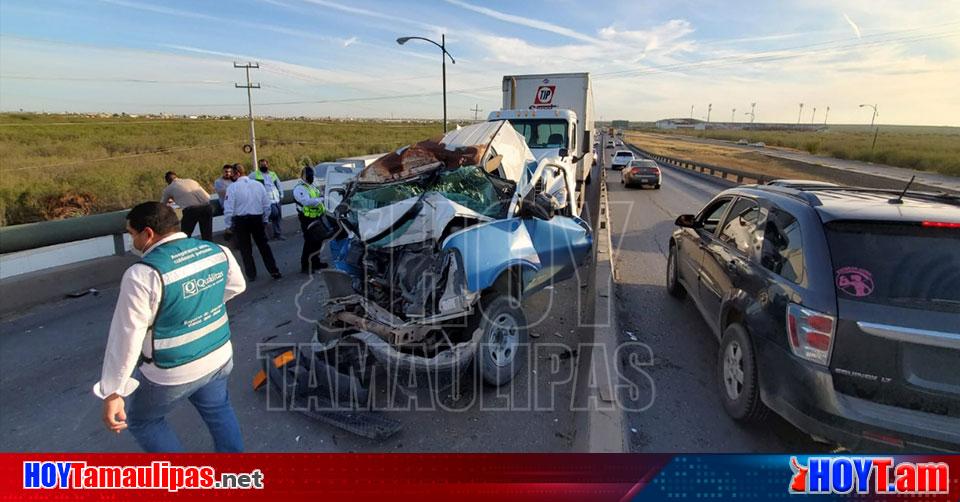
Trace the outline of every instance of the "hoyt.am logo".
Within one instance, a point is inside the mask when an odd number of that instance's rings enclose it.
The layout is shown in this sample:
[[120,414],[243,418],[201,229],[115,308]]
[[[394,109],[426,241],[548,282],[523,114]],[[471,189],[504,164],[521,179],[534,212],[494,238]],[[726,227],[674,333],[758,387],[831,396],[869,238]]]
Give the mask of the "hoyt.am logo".
[[949,494],[949,465],[942,462],[896,462],[893,457],[809,457],[804,466],[799,463],[796,457],[791,457],[790,464],[793,474],[789,487],[790,493],[803,494],[847,494],[851,493],[864,494]]

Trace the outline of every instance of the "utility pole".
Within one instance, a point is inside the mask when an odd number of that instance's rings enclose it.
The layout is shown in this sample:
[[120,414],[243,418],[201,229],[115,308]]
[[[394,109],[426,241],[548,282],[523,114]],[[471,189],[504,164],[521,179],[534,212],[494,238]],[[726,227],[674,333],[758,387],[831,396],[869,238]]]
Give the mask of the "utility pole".
[[798,120],[797,123],[799,125],[801,121],[803,106],[804,108],[804,103],[800,103],[799,106]]
[[813,106],[813,110],[811,119],[811,123],[815,123],[815,119],[817,108]]
[[690,112],[690,118],[693,119],[694,113],[694,111],[695,105],[691,105]]
[[824,125],[827,125],[827,119],[829,114],[830,108],[828,105],[826,108],[824,119]]
[[706,119],[706,122],[709,123],[712,109],[712,103],[710,104],[708,104],[708,111]]
[[480,109],[478,104],[475,104],[475,107],[471,109],[475,114],[475,122],[478,121],[478,113],[484,110]]
[[[860,104],[859,106],[860,108],[867,107],[872,108],[873,112],[870,125],[872,129],[874,126],[875,120],[878,113],[878,108],[876,104],[871,105],[869,104]],[[874,151],[877,139],[879,128],[879,126],[875,127],[875,132],[871,148],[871,153]]]
[[234,62],[234,68],[245,69],[246,79],[246,85],[235,84],[235,88],[244,88],[247,90],[248,104],[248,114],[250,129],[250,140],[252,159],[252,165],[251,169],[256,169],[258,164],[255,133],[254,120],[252,112],[252,94],[251,89],[260,89],[260,84],[251,84],[250,77],[250,68],[259,69],[259,63],[252,63],[248,62],[244,64]]
[[756,102],[752,102],[754,103],[751,103],[751,110],[750,114],[751,118],[751,124],[754,123],[755,117],[755,107],[757,103]]
[[731,123],[734,123],[735,121],[735,116],[736,108],[734,108],[732,109],[731,118]]

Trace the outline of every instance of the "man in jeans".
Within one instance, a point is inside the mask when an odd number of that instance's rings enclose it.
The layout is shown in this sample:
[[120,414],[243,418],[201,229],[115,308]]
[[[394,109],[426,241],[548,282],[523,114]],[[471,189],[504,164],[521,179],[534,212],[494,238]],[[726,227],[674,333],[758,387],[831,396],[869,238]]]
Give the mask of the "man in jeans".
[[207,192],[195,181],[191,179],[179,178],[175,172],[169,170],[165,175],[165,179],[168,185],[163,191],[160,202],[166,204],[171,200],[182,209],[183,215],[180,228],[187,236],[191,236],[198,223],[200,227],[201,238],[208,241],[212,241],[212,228],[213,212]]
[[118,433],[128,428],[142,449],[148,452],[177,452],[183,449],[177,435],[164,418],[185,398],[195,407],[212,435],[217,452],[238,452],[244,449],[239,424],[231,405],[227,389],[227,378],[233,366],[229,324],[225,303],[247,288],[239,267],[229,250],[211,242],[191,238],[179,231],[179,222],[174,211],[163,203],[147,202],[134,207],[127,216],[127,231],[132,237],[134,252],[143,258],[125,272],[110,328],[100,381],[94,385],[93,392],[103,400],[103,420],[108,429]]
[[272,238],[279,240],[285,240],[281,233],[282,207],[281,203],[282,191],[279,178],[277,174],[269,169],[269,163],[267,159],[260,159],[258,163],[258,168],[249,176],[264,186],[270,199],[269,221],[272,228]]

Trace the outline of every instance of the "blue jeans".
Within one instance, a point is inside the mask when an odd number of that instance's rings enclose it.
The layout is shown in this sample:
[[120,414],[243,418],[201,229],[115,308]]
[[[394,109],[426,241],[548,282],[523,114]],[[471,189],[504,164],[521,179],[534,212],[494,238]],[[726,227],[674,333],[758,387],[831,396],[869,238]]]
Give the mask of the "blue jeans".
[[183,398],[187,398],[198,411],[213,438],[216,452],[243,452],[243,447],[239,424],[229,399],[227,383],[233,364],[232,359],[219,369],[196,381],[178,385],[160,385],[147,380],[138,369],[134,375],[141,384],[128,400],[127,419],[128,429],[145,452],[181,452],[183,448],[176,434],[164,418]]
[[280,203],[272,203],[269,218],[272,227],[274,239],[281,235],[282,207]]

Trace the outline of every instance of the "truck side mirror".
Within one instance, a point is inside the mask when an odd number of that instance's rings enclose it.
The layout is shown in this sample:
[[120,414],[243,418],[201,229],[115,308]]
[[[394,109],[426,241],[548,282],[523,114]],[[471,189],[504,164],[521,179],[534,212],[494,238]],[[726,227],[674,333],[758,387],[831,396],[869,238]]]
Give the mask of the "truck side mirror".
[[569,150],[565,147],[563,147],[559,149],[559,155],[561,159],[562,159],[566,158],[569,154]]

